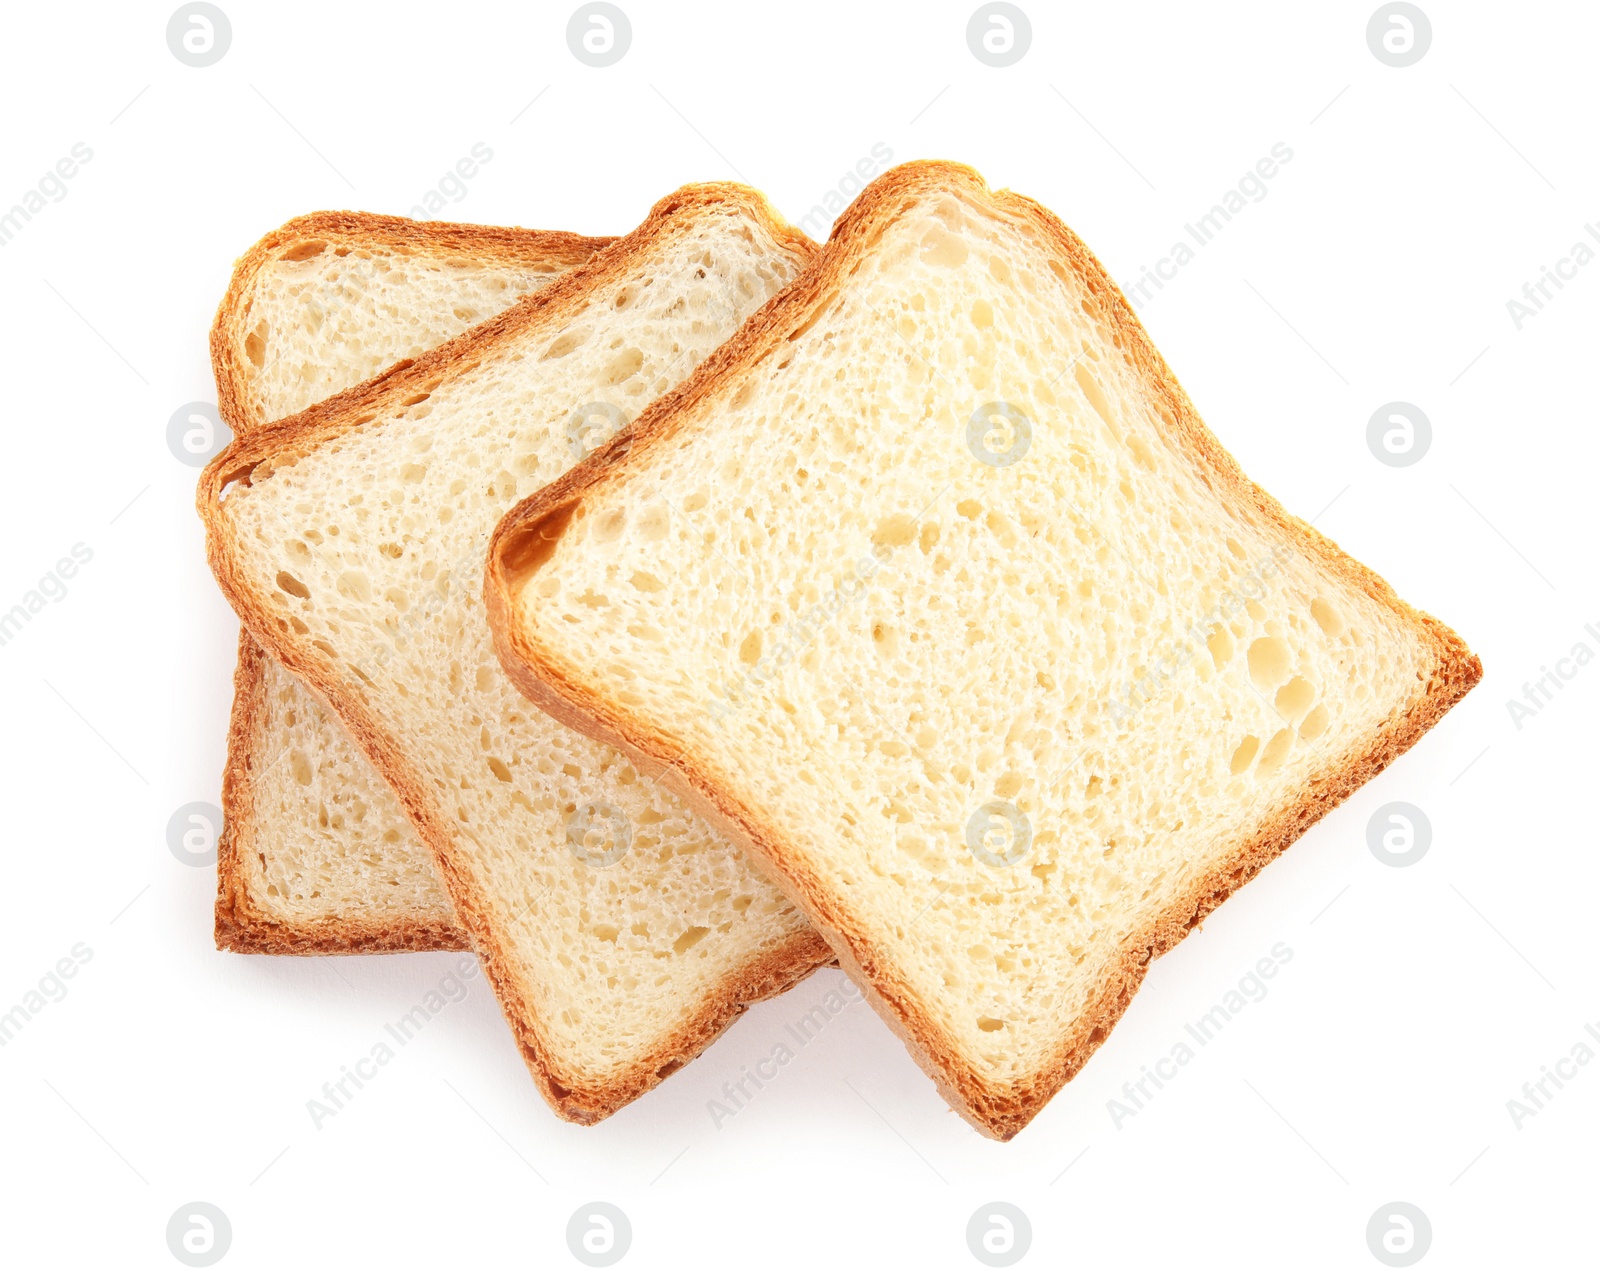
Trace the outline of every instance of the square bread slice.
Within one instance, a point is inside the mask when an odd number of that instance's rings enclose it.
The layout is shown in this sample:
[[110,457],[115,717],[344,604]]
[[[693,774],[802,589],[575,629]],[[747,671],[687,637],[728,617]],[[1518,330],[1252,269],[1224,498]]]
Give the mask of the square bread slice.
[[[430,858],[393,794],[322,704],[242,629],[223,788],[224,831],[218,843],[217,947],[237,952],[319,954],[467,948]],[[575,266],[612,241],[562,232],[424,222],[362,213],[321,212],[293,219],[261,239],[238,261],[211,332],[211,350],[221,418],[242,437],[447,341]]]
[[689,186],[657,204],[641,227],[510,309],[408,365],[233,444],[205,470],[198,495],[214,574],[253,635],[327,702],[393,789],[431,851],[459,923],[470,935],[537,1084],[562,1117],[587,1124],[601,1119],[693,1058],[750,1003],[782,990],[831,958],[826,943],[746,858],[673,797],[642,778],[628,758],[533,711],[498,667],[482,605],[481,582],[491,531],[517,498],[553,478],[679,380],[807,265],[817,249],[744,186]]
[[1124,1010],[1150,963],[1331,808],[1415,742],[1481,675],[1461,640],[1250,483],[1207,429],[1120,294],[1082,242],[1035,201],[989,189],[970,168],[925,162],[892,169],[859,195],[814,266],[614,446],[522,503],[498,528],[485,587],[502,664],[536,704],[629,752],[765,861],[956,1109],[986,1134],[1009,1139],[1082,1065]]

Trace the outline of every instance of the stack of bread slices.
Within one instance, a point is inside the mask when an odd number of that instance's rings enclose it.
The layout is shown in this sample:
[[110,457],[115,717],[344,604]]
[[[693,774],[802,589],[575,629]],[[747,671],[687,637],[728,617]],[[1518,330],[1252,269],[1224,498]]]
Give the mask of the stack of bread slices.
[[240,259],[211,336],[220,410],[236,438],[206,469],[197,492],[213,571],[242,622],[219,854],[217,945],[240,953],[319,954],[470,948],[479,956],[537,1086],[562,1118],[596,1123],[694,1058],[748,1006],[837,961],[960,1113],[985,1134],[1010,1139],[1076,1073],[1126,1008],[1148,965],[1323,815],[1415,742],[1481,675],[1464,643],[1250,482],[1206,427],[1099,262],[1052,213],[951,163],[911,163],[879,176],[818,246],[782,221],[755,190],[728,184],[683,187],[620,240],[327,212],[290,221]]

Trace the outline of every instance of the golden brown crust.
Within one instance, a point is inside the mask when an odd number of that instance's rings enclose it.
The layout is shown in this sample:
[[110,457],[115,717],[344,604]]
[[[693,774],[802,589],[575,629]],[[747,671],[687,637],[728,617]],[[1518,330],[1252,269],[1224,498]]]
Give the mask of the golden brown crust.
[[223,831],[217,846],[218,885],[215,918],[217,948],[236,952],[314,955],[470,949],[466,934],[453,924],[394,920],[329,919],[317,922],[285,922],[263,911],[256,903],[239,862],[253,849],[260,821],[255,808],[256,778],[265,741],[263,732],[267,711],[264,663],[266,655],[245,630],[241,629],[228,743],[228,758],[223,777]]
[[[847,971],[957,1111],[984,1134],[1011,1139],[1083,1065],[1123,1013],[1152,960],[1174,946],[1207,915],[1330,810],[1406,750],[1481,678],[1481,663],[1448,627],[1406,605],[1382,580],[1251,483],[1207,429],[1121,293],[1086,246],[1046,208],[1008,191],[990,192],[979,175],[965,166],[927,161],[894,168],[868,186],[837,223],[826,249],[807,272],[767,304],[685,382],[647,409],[630,430],[505,515],[491,543],[484,589],[497,651],[509,675],[532,701],[564,723],[626,751],[647,771],[666,769],[661,781],[752,854],[823,932]],[[1003,1086],[981,1079],[952,1052],[914,994],[875,957],[871,937],[760,813],[716,782],[679,743],[570,673],[553,652],[531,642],[515,617],[515,597],[588,493],[640,466],[681,428],[698,426],[697,408],[732,391],[769,351],[809,324],[901,210],[918,195],[952,190],[1026,224],[1058,252],[1087,287],[1152,392],[1172,415],[1170,438],[1225,495],[1281,531],[1299,549],[1385,607],[1418,633],[1435,655],[1434,669],[1413,700],[1365,743],[1310,780],[1299,797],[1274,811],[1234,853],[1153,921],[1142,938],[1131,940],[1056,1055],[1027,1082]]]
[[346,692],[328,665],[295,639],[236,559],[222,499],[233,482],[248,481],[259,466],[291,461],[376,418],[387,407],[473,369],[501,343],[567,322],[689,218],[732,213],[763,222],[769,234],[804,265],[817,250],[807,237],[778,220],[758,193],[738,185],[687,186],[657,203],[638,230],[596,253],[589,261],[486,322],[429,353],[286,419],[241,435],[204,470],[197,492],[197,507],[206,526],[208,557],[222,590],[253,635],[337,714],[357,745],[393,789],[433,855],[439,876],[496,992],[529,1070],[544,1096],[563,1118],[584,1124],[602,1120],[697,1055],[753,1003],[783,991],[833,958],[827,943],[814,931],[803,930],[733,976],[706,998],[656,1050],[619,1075],[595,1081],[567,1071],[541,1033],[539,1020],[518,986],[492,921],[493,898],[479,893],[456,866],[448,820],[431,799],[429,782],[402,759],[362,702]]
[[405,254],[448,259],[454,257],[503,266],[548,267],[555,273],[573,268],[616,239],[609,237],[587,237],[567,232],[436,222],[420,222],[401,217],[346,211],[322,211],[294,218],[261,238],[237,262],[210,332],[210,350],[220,415],[237,437],[267,424],[258,402],[249,391],[250,374],[240,359],[241,340],[236,338],[250,312],[251,290],[262,267],[317,239],[356,250],[377,247]]
[[[616,239],[555,231],[415,221],[399,217],[344,211],[323,211],[294,218],[263,237],[238,260],[211,329],[210,346],[220,417],[240,437],[268,424],[252,386],[253,378],[240,353],[240,334],[251,308],[253,288],[263,266],[320,239],[331,250],[379,249],[446,260],[460,258],[485,266],[528,267],[556,274],[574,267]],[[252,776],[270,738],[262,729],[265,662],[258,646],[242,628],[224,781],[224,832],[218,844],[218,896],[215,915],[215,937],[218,948],[236,952],[312,955],[470,949],[467,934],[451,922],[358,919],[288,922],[268,916],[251,898],[247,879],[238,867],[240,849],[251,849],[258,829]]]

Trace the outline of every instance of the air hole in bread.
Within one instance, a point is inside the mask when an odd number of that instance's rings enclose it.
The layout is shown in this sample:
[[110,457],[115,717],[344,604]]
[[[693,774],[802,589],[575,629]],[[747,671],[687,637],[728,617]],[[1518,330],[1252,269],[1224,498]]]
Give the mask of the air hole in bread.
[[1286,758],[1293,743],[1294,737],[1294,729],[1286,727],[1275,733],[1263,750],[1257,766],[1258,773],[1265,774],[1271,772],[1281,765]]
[[612,386],[621,384],[638,373],[643,366],[644,355],[641,349],[628,347],[611,359],[601,376],[600,381],[603,385]]
[[1337,607],[1332,602],[1320,597],[1313,600],[1310,609],[1313,618],[1326,635],[1337,638],[1345,632],[1346,625],[1342,616]]
[[1330,712],[1326,704],[1319,704],[1310,711],[1300,725],[1299,734],[1304,740],[1312,740],[1319,736],[1326,730],[1331,718]]
[[1100,385],[1085,362],[1079,361],[1074,367],[1074,377],[1094,410],[1114,436],[1117,435],[1113,410]]
[[566,330],[547,346],[540,360],[551,360],[565,356],[586,342],[591,332],[586,329]]
[[872,541],[875,546],[899,547],[908,544],[914,539],[916,532],[916,523],[911,515],[903,513],[897,513],[880,519],[872,536]]
[[1278,690],[1274,703],[1275,707],[1281,715],[1292,721],[1298,721],[1309,711],[1313,703],[1315,694],[1311,685],[1304,677],[1296,676]]
[[1232,657],[1234,652],[1234,642],[1231,634],[1226,627],[1219,627],[1207,638],[1207,645],[1215,668],[1220,670]]
[[1258,690],[1265,692],[1275,689],[1290,677],[1292,662],[1292,653],[1287,643],[1281,636],[1265,636],[1252,641],[1247,652],[1247,659],[1250,677]]
[[329,244],[324,240],[310,240],[293,246],[280,254],[279,259],[290,262],[299,262],[311,259],[322,254]]
[[965,263],[969,253],[968,245],[963,237],[939,225],[931,226],[921,241],[921,258],[925,263],[942,268],[956,268]]

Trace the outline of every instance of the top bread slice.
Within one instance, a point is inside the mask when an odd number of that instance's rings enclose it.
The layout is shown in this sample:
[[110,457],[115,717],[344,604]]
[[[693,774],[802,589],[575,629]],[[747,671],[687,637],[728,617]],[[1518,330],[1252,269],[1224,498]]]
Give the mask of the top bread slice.
[[[223,789],[224,831],[218,843],[217,946],[239,952],[318,954],[468,948],[431,863],[397,799],[321,703],[242,629]],[[443,343],[580,263],[613,240],[558,232],[413,221],[364,213],[322,212],[295,218],[264,237],[238,261],[212,330],[211,344],[220,413],[235,434],[242,437]]]
[[950,164],[926,163],[891,169],[857,197],[816,264],[612,448],[525,501],[498,527],[485,587],[502,664],[537,704],[630,752],[764,859],[955,1107],[985,1134],[1011,1138],[1081,1066],[1124,1010],[1149,964],[1334,805],[1414,743],[1481,675],[1463,642],[1250,483],[1210,433],[1114,285],[1081,241],[1044,208]]
[[459,922],[470,934],[539,1088],[563,1117],[585,1123],[600,1119],[692,1058],[749,1003],[781,990],[830,958],[826,943],[742,855],[622,756],[531,709],[498,667],[482,607],[481,578],[490,533],[518,497],[556,476],[684,375],[805,266],[816,249],[743,186],[688,187],[658,204],[640,228],[502,314],[411,364],[231,445],[204,473],[198,497],[214,573],[255,637],[327,700],[400,799],[431,851]]

